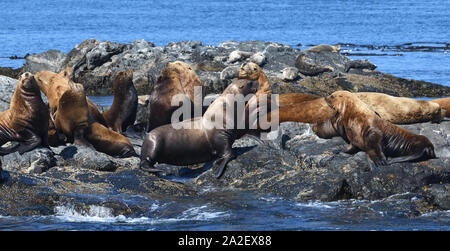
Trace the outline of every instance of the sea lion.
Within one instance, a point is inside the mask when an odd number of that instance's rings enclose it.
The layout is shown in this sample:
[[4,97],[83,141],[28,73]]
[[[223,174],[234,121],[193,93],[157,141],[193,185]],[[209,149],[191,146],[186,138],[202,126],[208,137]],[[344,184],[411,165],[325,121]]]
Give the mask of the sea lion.
[[[141,154],[141,160],[140,164],[141,168],[151,171],[158,171],[153,168],[155,163],[164,163],[174,165],[187,165],[206,162],[214,160],[213,167],[215,171],[215,177],[219,178],[222,174],[227,163],[233,158],[232,145],[235,140],[242,135],[236,127],[229,128],[225,126],[232,118],[226,112],[225,106],[234,106],[234,100],[229,98],[237,94],[248,95],[246,94],[255,93],[258,85],[256,81],[244,80],[236,80],[226,88],[222,95],[211,104],[203,116],[156,128],[145,136]],[[233,123],[237,123],[241,118],[235,116]],[[218,128],[211,125],[220,124],[224,128]],[[236,116],[236,108],[233,108]]]
[[[67,67],[58,73],[56,73],[49,71],[42,71],[35,74],[35,78],[38,85],[41,90],[47,97],[50,109],[50,113],[53,115],[56,111],[59,101],[64,92],[71,89],[75,84],[72,80],[73,76],[73,70],[71,67]],[[95,120],[102,124],[106,126],[106,123],[102,115],[99,111],[97,106],[88,98],[87,99],[88,107],[91,115]]]
[[75,140],[77,144],[88,145],[85,141],[85,137],[87,129],[89,126],[89,121],[90,117],[88,105],[85,95],[84,88],[79,84],[73,86],[73,88],[64,92],[64,93],[59,100],[58,107],[54,115],[53,115],[55,122],[56,133],[62,132],[66,138],[65,142],[74,143]]
[[126,72],[118,72],[113,82],[113,87],[114,97],[113,102],[110,108],[102,114],[109,128],[119,133],[126,131],[129,126],[133,125],[136,119],[136,116],[138,104],[138,97],[137,92],[132,82],[133,78],[133,73],[131,69]]
[[[401,162],[423,160],[436,157],[433,144],[427,137],[414,134],[381,118],[366,104],[355,95],[347,91],[338,91],[325,98],[328,105],[337,112],[331,122],[334,127],[345,141],[350,144],[350,148],[345,152],[350,153],[355,153],[359,151],[364,151],[367,156],[369,164],[371,168]],[[388,161],[387,157],[391,157]]]
[[[194,88],[203,86],[195,71],[187,64],[180,61],[173,62],[169,62],[162,71],[156,83],[153,87],[149,99],[149,109],[148,114],[149,116],[146,131],[146,133],[157,127],[166,124],[170,124],[172,113],[181,106],[171,106],[172,98],[178,94],[186,94],[191,103],[192,108],[197,105],[202,105],[197,103],[202,101],[194,97]],[[191,109],[192,113],[191,115],[194,115],[194,109]]]
[[306,53],[302,51],[297,58],[295,63],[295,67],[299,70],[300,73],[307,76],[316,76],[325,72],[330,72],[334,71],[334,68],[330,66],[323,65],[317,64],[312,63],[311,59]]
[[[357,93],[353,93],[356,97],[369,106],[378,116],[387,121],[394,124],[407,124],[427,122],[430,121],[434,123],[439,123],[445,115],[444,112],[438,104],[429,101],[417,100],[409,98],[400,97],[396,97],[381,93],[367,92],[361,92]],[[325,120],[313,125],[312,129],[320,138],[331,138],[339,135],[339,133],[334,129],[329,120]]]
[[118,158],[139,157],[139,156],[134,150],[133,146],[127,138],[121,134],[114,131],[104,126],[97,121],[91,120],[88,128],[87,129],[87,135],[85,136],[87,140],[97,151],[102,152],[111,156]]
[[340,45],[336,45],[336,46],[324,44],[319,44],[321,45],[318,45],[308,48],[306,51],[318,53],[325,51],[337,53],[341,50],[341,46]]
[[346,63],[345,66],[345,72],[348,72],[351,68],[363,70],[364,69],[374,70],[378,67],[377,66],[366,59],[361,59],[363,60],[352,60]]
[[446,98],[441,98],[432,100],[429,102],[433,102],[439,104],[442,110],[445,110],[444,116],[448,118],[450,118],[450,97]]
[[271,93],[271,89],[267,76],[257,64],[252,62],[248,62],[241,65],[238,75],[238,78],[241,79],[258,80],[259,86],[259,90],[257,91],[257,95],[262,94],[262,93],[269,94]]
[[[269,119],[274,116],[276,112],[280,122],[294,122],[311,123],[311,124],[323,122],[327,120],[333,116],[336,112],[327,105],[324,98],[312,95],[307,94],[305,95],[292,95],[292,99],[287,99],[287,97],[282,95],[279,96],[279,109],[272,110],[268,115]],[[282,98],[286,99],[282,102],[281,100]],[[294,101],[296,97],[298,102]]]
[[58,134],[60,132],[64,134],[65,138],[65,142],[92,147],[96,150],[114,157],[123,158],[135,156],[136,158],[138,156],[129,140],[124,136],[106,127],[94,119],[90,113],[84,89],[81,84],[74,84],[71,89],[66,91],[59,100],[58,108],[55,113],[55,127]]
[[412,99],[413,98],[399,97],[391,96],[383,93],[367,92],[359,92],[354,94],[362,101],[371,107],[382,118],[394,124],[406,124],[426,122],[430,121],[434,123],[438,123],[442,120],[441,107],[435,103],[429,101]]
[[[28,72],[24,72],[19,78],[15,91],[11,100],[9,109],[0,114],[0,154],[3,155],[17,151],[22,154],[39,146],[48,147],[48,134],[49,112],[48,108],[42,100],[40,90],[32,74]],[[18,144],[5,148],[1,146],[10,141],[18,142]]]

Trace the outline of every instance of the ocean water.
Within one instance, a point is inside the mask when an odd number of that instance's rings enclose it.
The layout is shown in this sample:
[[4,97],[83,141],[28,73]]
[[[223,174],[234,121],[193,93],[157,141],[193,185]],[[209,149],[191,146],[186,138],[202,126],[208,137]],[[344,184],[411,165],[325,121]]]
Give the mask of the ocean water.
[[[379,70],[402,77],[428,81],[450,86],[450,44],[450,0],[414,1],[405,0],[389,1],[370,1],[348,0],[336,1],[304,0],[281,0],[277,1],[239,0],[235,1],[219,0],[206,1],[196,0],[187,1],[181,0],[165,1],[131,0],[116,1],[98,0],[40,0],[0,0],[0,58],[0,66],[20,67],[25,60],[10,60],[6,58],[14,55],[23,56],[28,53],[38,53],[53,49],[69,52],[74,46],[89,38],[127,43],[141,38],[161,46],[173,41],[194,40],[207,44],[216,45],[225,40],[260,40],[278,42],[293,46],[326,43],[330,44],[347,43],[356,45],[393,46],[409,43],[427,43],[444,49],[430,52],[412,51],[392,53],[388,51],[389,56],[363,56],[378,65]],[[363,48],[377,54],[382,54],[380,50]],[[351,51],[362,48],[349,47]]]
[[[38,53],[53,49],[69,52],[74,46],[89,38],[126,43],[139,39],[144,39],[161,46],[174,41],[193,40],[212,45],[228,40],[260,40],[278,42],[303,49],[315,44],[343,44],[342,52],[351,54],[351,58],[357,59],[366,58],[378,65],[378,70],[400,77],[422,80],[450,86],[450,1],[409,1],[405,0],[389,1],[366,1],[348,0],[344,1],[292,0],[267,1],[247,0],[228,1],[224,0],[206,1],[197,0],[185,1],[180,0],[166,1],[126,0],[121,1],[89,0],[70,1],[66,0],[0,0],[0,66],[20,67],[25,60],[9,60],[10,56]],[[396,210],[395,203],[402,203],[402,199],[384,203],[361,201],[345,201],[325,203],[315,202],[300,203],[279,198],[235,191],[228,191],[233,200],[226,203],[215,201],[183,203],[128,196],[127,200],[144,200],[148,205],[148,213],[132,218],[113,214],[112,209],[95,205],[88,205],[84,211],[77,211],[71,204],[55,206],[53,215],[47,216],[38,215],[25,217],[0,216],[0,230],[450,230],[450,212],[438,212],[420,215],[411,215],[406,211]],[[111,97],[95,98],[99,104],[108,105],[111,101]],[[426,46],[431,49],[411,50],[411,46]],[[119,194],[116,199],[123,198],[124,194]],[[180,179],[185,182],[190,179]]]

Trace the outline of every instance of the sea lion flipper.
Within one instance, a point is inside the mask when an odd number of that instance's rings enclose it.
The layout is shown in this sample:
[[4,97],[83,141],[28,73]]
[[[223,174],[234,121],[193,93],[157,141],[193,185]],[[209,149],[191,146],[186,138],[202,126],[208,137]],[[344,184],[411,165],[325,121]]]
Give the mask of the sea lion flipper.
[[344,153],[351,154],[355,154],[359,152],[360,151],[362,151],[357,147],[355,146],[350,144],[348,148],[344,151]]
[[431,158],[435,158],[436,157],[433,149],[427,148],[426,148],[421,151],[411,155],[398,157],[392,158],[387,162],[390,164],[404,162],[412,161],[421,159],[423,157]]
[[32,135],[26,140],[28,141],[20,142],[20,143],[16,150],[17,151],[18,151],[20,155],[24,154],[24,153],[32,150],[38,146],[41,145],[42,141],[42,138],[38,136],[34,133],[30,131],[28,132]]
[[[218,179],[222,176],[225,170],[225,168],[227,164],[233,157],[231,156],[227,157],[224,157],[217,160],[213,163],[214,173],[215,178]],[[219,163],[220,161],[220,165]]]

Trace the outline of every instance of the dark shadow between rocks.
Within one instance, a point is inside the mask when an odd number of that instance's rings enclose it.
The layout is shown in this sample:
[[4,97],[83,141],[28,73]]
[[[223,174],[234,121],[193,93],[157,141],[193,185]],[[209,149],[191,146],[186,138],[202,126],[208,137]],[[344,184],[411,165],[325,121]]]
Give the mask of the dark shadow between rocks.
[[78,151],[77,147],[73,146],[69,146],[69,147],[64,148],[59,155],[65,160],[72,159]]

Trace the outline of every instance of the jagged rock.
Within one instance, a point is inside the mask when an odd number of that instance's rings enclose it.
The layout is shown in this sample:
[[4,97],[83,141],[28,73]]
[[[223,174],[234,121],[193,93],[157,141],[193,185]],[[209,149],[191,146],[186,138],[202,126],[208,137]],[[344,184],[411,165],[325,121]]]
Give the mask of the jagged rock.
[[2,168],[6,171],[12,171],[17,172],[28,173],[39,174],[46,171],[52,167],[56,166],[56,159],[53,152],[46,148],[37,148],[33,150],[25,153],[21,155],[17,152],[12,153],[1,157]]
[[51,50],[38,54],[28,55],[26,58],[26,62],[23,67],[23,72],[29,72],[33,74],[40,71],[47,70],[55,72],[59,72],[63,68],[64,62],[66,59],[66,54],[58,50]]
[[238,75],[240,67],[238,66],[229,66],[223,70],[220,74],[220,79],[223,80],[227,80],[235,78],[239,77],[238,76]]
[[9,77],[3,76],[0,75],[0,112],[9,109],[11,99],[17,85],[17,80]]
[[441,135],[450,135],[450,121],[445,121],[440,124],[426,123],[403,126],[409,130],[425,135],[433,142],[438,158],[415,163],[399,163],[370,170],[364,152],[353,155],[342,153],[346,146],[345,142],[340,138],[335,138],[328,140],[320,139],[311,132],[309,125],[299,123],[295,126],[291,125],[281,125],[282,135],[280,140],[271,144],[245,147],[235,149],[239,156],[228,164],[225,172],[221,179],[215,179],[209,170],[197,177],[192,183],[202,187],[208,186],[246,190],[279,196],[300,201],[316,200],[325,201],[331,201],[345,199],[359,199],[374,200],[388,197],[395,194],[410,193],[417,193],[430,199],[430,203],[435,205],[442,209],[446,208],[450,200],[445,191],[448,187],[437,187],[437,185],[446,184],[450,181],[450,157],[448,153],[450,147],[449,138]]
[[[260,41],[225,41],[216,46],[203,44],[197,41],[185,41],[173,43],[160,47],[144,40],[138,40],[128,44],[119,44],[107,41],[103,42],[93,39],[89,39],[76,46],[65,58],[60,68],[72,65],[75,69],[75,81],[83,84],[88,95],[112,95],[111,87],[115,74],[119,71],[130,69],[134,71],[133,82],[139,94],[144,95],[149,94],[161,71],[168,62],[179,60],[189,63],[197,72],[201,79],[208,94],[213,93],[220,93],[223,89],[236,74],[229,66],[237,66],[245,61],[252,61],[260,65],[272,84],[274,92],[304,92],[325,95],[338,90],[365,91],[378,91],[399,96],[450,96],[450,88],[422,81],[409,80],[395,77],[369,68],[363,70],[352,68],[346,73],[345,66],[357,62],[337,52],[329,51],[299,50],[290,46],[277,43]],[[276,76],[285,68],[295,66],[299,55],[303,55],[303,61],[312,66],[321,66],[322,71],[312,74],[318,76],[307,76],[309,72],[299,73],[300,79],[281,78]],[[32,55],[42,61],[46,60],[44,55]],[[27,64],[31,67],[34,63],[27,59]],[[237,55],[229,61],[229,55]],[[216,78],[222,73],[222,78]]]

